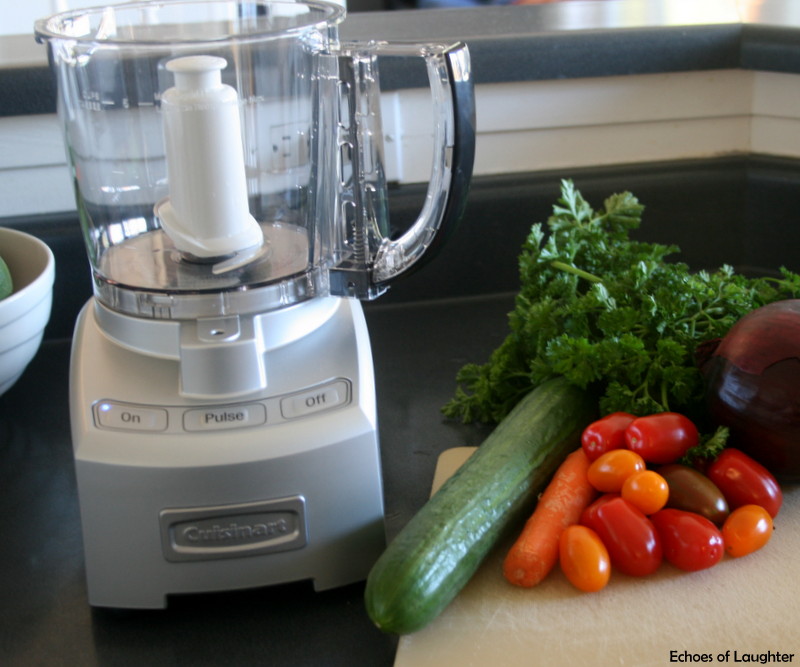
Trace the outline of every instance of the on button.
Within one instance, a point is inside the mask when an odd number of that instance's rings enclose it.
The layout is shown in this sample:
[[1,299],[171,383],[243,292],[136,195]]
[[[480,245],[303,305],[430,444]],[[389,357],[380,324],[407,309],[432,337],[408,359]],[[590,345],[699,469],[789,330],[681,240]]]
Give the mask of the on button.
[[126,430],[143,431],[162,431],[167,428],[168,420],[168,414],[165,409],[134,405],[109,401],[100,401],[93,406],[95,422],[98,427]]

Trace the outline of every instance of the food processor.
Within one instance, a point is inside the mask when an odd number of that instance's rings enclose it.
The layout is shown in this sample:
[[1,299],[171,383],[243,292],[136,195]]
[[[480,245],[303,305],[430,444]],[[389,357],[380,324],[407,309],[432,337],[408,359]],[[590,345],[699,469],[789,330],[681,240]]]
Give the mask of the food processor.
[[[464,44],[344,43],[337,34],[346,11],[336,3],[276,0],[139,2],[67,12],[36,22],[37,39],[45,43],[58,86],[58,105],[93,282],[93,295],[77,318],[70,374],[71,425],[82,525],[89,604],[102,607],[163,608],[170,595],[240,589],[308,579],[320,591],[362,580],[384,546],[383,501],[373,368],[369,338],[360,301],[380,297],[394,279],[418,268],[433,255],[460,216],[470,179],[474,150],[474,103],[468,51]],[[427,195],[418,218],[399,234],[390,237],[381,125],[379,63],[384,56],[420,60],[427,70],[432,100],[433,161]]]

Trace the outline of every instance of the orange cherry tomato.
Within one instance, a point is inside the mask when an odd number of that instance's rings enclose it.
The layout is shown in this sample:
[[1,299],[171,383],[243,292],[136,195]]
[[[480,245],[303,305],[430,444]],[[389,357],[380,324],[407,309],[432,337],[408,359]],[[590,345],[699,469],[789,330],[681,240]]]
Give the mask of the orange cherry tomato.
[[572,525],[565,529],[560,536],[559,545],[559,559],[562,570],[569,581],[578,589],[585,592],[596,592],[605,587],[610,579],[611,567],[608,551],[599,537],[592,529],[581,525]]
[[722,534],[726,553],[733,557],[739,557],[744,556],[760,549],[768,542],[772,535],[774,527],[772,517],[766,509],[757,505],[750,504],[739,507],[732,512],[725,521],[722,527]]
[[666,479],[656,472],[651,470],[642,470],[632,474],[624,481],[621,490],[621,496],[645,514],[650,515],[660,510],[666,505],[669,494],[669,489]]
[[624,481],[634,473],[645,470],[646,466],[644,459],[638,454],[626,449],[616,449],[607,452],[591,463],[587,471],[588,482],[599,491],[605,493],[617,493],[621,491]]

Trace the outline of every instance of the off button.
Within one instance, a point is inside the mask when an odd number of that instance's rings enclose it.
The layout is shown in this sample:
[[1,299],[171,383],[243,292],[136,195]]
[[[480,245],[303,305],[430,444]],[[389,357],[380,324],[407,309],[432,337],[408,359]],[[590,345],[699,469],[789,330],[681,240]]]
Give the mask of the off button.
[[316,387],[312,389],[285,397],[281,401],[281,412],[284,418],[289,419],[297,418],[344,405],[350,402],[350,383],[342,379],[328,384]]

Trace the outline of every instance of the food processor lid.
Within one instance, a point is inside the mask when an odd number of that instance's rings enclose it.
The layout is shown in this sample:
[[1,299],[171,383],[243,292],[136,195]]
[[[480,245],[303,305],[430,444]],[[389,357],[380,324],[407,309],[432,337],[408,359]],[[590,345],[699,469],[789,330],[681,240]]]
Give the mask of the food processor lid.
[[[344,5],[324,0],[241,0],[237,2],[226,0],[172,0],[168,3],[154,3],[150,0],[135,0],[123,4],[71,10],[35,21],[34,29],[37,41],[64,39],[95,44],[122,45],[134,44],[143,48],[168,44],[190,45],[228,40],[240,42],[290,38],[312,29],[321,29],[341,23],[347,14]],[[213,22],[200,22],[187,26],[179,21],[149,25],[148,17],[158,13],[168,17],[172,10],[180,11],[182,4],[208,8],[208,13]],[[226,29],[226,25],[234,23],[236,31]],[[124,17],[130,17],[125,24],[119,21]]]

